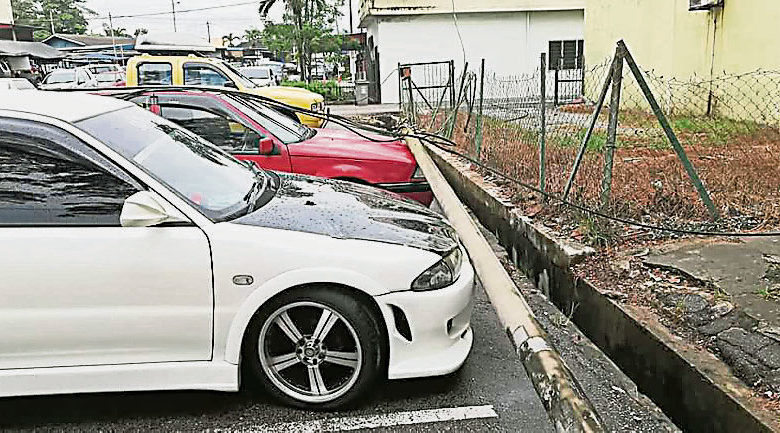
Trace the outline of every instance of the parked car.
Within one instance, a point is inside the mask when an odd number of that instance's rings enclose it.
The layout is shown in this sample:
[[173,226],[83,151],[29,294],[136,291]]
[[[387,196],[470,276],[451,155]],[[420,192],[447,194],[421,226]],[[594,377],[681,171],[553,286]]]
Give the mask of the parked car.
[[13,77],[13,73],[10,67],[6,61],[0,60],[0,78],[9,78]]
[[374,137],[379,141],[373,141],[346,130],[310,128],[283,115],[277,111],[252,98],[216,91],[212,92],[179,90],[149,92],[135,97],[133,101],[192,131],[240,159],[253,162],[262,168],[346,180],[371,185],[398,193],[427,205],[431,203],[433,195],[407,144],[400,140],[387,142],[388,137]]
[[51,72],[45,77],[38,87],[43,90],[62,90],[67,89],[90,88],[98,87],[98,83],[96,77],[90,72],[88,68],[81,67],[70,69],[58,69]]
[[[267,87],[259,87],[248,78],[243,76],[237,69],[220,59],[191,56],[162,56],[140,55],[129,60],[127,67],[127,86],[159,86],[164,85],[209,86],[233,88],[246,93],[262,96],[283,102],[289,105],[310,110],[324,112],[324,96],[301,88],[275,86]],[[323,119],[290,111],[284,114],[309,126],[320,127],[323,123]]]
[[35,90],[36,88],[30,81],[24,78],[0,78],[0,90]]
[[126,77],[124,73],[120,72],[104,72],[98,74],[95,76],[99,87],[106,87],[110,86],[117,87],[125,87],[126,83]]
[[346,182],[260,170],[237,160],[195,134],[126,101],[87,94],[9,91],[0,98],[0,249],[8,259],[0,261],[0,348],[0,396],[70,393],[186,389],[238,391],[240,383],[262,385],[268,393],[289,404],[301,407],[330,409],[356,402],[382,380],[443,375],[459,369],[469,354],[473,339],[470,323],[474,273],[451,226],[435,212],[377,189]]
[[86,66],[90,71],[94,75],[105,73],[111,73],[113,72],[118,73],[122,73],[124,72],[122,67],[116,64],[94,64]]
[[240,72],[258,86],[263,87],[274,86],[279,84],[271,68],[262,66],[254,66],[250,67],[243,67],[239,69]]

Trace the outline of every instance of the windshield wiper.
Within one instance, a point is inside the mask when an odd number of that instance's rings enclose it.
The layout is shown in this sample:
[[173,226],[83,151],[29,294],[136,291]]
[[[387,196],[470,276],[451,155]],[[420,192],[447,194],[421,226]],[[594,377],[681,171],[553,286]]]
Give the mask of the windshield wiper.
[[255,180],[250,190],[244,198],[244,201],[248,203],[246,215],[256,210],[256,205],[259,197],[265,190],[268,183],[268,179],[262,171],[258,170],[252,162],[248,161],[244,161],[254,173]]

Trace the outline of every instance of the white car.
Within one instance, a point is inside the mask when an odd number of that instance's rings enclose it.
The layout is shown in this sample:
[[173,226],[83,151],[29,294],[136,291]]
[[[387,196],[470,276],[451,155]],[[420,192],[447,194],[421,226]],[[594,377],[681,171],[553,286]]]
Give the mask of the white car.
[[196,135],[129,102],[95,95],[8,91],[0,102],[0,396],[94,392],[188,389],[237,391],[242,380],[259,384],[288,405],[331,409],[355,402],[379,380],[442,375],[458,370],[469,354],[473,338],[470,322],[475,274],[451,227],[438,214],[390,193],[353,183],[263,171],[237,160]]
[[239,69],[242,75],[249,79],[255,84],[261,87],[276,86],[278,83],[271,68],[266,66],[254,66],[252,67],[243,67]]
[[30,81],[25,78],[0,78],[0,90],[35,90],[36,88]]
[[70,89],[93,88],[98,87],[98,82],[95,76],[85,66],[71,69],[57,69],[45,76],[38,88],[44,90],[57,90]]
[[122,67],[116,64],[93,64],[85,66],[92,74],[96,76],[100,74],[109,73],[124,73]]

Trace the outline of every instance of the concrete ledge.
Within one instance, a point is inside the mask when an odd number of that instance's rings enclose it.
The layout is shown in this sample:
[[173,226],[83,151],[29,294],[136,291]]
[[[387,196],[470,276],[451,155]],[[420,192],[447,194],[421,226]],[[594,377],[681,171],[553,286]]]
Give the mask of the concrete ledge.
[[726,365],[709,353],[693,348],[674,336],[652,316],[632,307],[614,302],[586,280],[577,279],[569,268],[594,251],[557,238],[547,229],[538,227],[517,212],[508,200],[502,198],[499,190],[487,182],[466,163],[448,156],[436,149],[428,148],[429,154],[463,202],[467,204],[485,226],[495,233],[501,244],[510,252],[514,263],[535,279],[539,288],[557,305],[564,309],[576,302],[578,306],[572,319],[584,333],[620,367],[637,385],[640,391],[652,399],[682,430],[694,432],[770,432],[773,419],[751,409],[748,400],[752,391],[732,375]]

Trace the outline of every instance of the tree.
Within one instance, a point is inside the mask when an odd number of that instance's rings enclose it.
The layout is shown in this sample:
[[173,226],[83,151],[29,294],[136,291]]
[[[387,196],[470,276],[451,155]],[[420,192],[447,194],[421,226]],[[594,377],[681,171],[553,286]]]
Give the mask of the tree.
[[262,32],[256,28],[246,29],[243,38],[246,42],[253,46],[260,43],[262,39]]
[[148,34],[148,29],[144,28],[137,28],[134,32],[133,34],[135,38],[137,38],[141,35],[142,35]]
[[132,37],[127,31],[125,28],[119,27],[113,29],[113,34],[111,28],[108,24],[104,23],[102,27],[104,32],[106,36],[125,37],[129,38]]
[[228,47],[234,47],[235,45],[235,41],[240,41],[241,39],[240,37],[236,36],[232,33],[227,34],[229,35],[222,36],[222,40],[224,45]]
[[[343,4],[343,0],[283,0],[286,7],[282,25],[275,24],[267,25],[263,32],[263,41],[270,50],[273,44],[282,45],[281,38],[286,37],[291,41],[291,47],[296,56],[303,80],[309,81],[311,69],[312,54],[319,53],[337,53],[341,51],[342,36],[337,34],[334,29],[336,21],[341,14],[339,8]],[[258,11],[262,14],[267,13],[272,4],[280,0],[263,0]]]
[[16,23],[33,26],[41,29],[34,32],[36,40],[44,39],[51,35],[52,26],[55,33],[80,34],[85,34],[88,29],[87,17],[94,16],[95,12],[85,6],[86,0],[11,0]]

